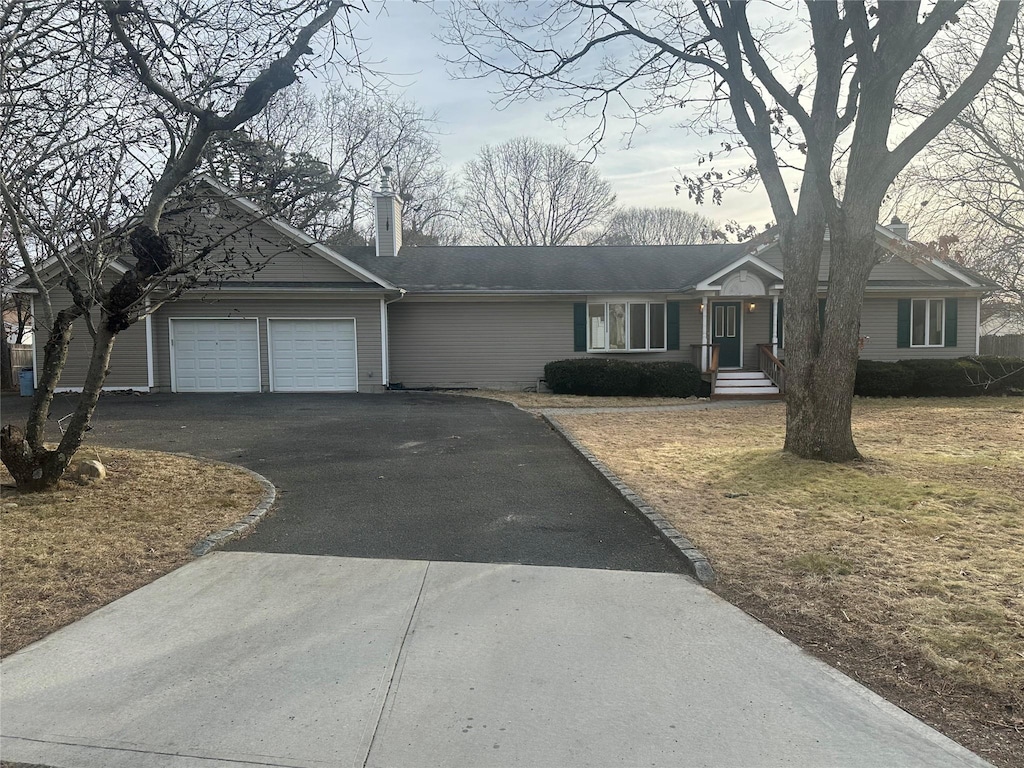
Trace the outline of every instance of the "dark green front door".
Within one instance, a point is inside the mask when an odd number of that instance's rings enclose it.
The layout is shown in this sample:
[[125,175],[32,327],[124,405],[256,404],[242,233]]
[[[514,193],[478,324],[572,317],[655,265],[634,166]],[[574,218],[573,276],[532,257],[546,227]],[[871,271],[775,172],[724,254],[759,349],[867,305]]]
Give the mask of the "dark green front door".
[[719,368],[737,368],[741,366],[741,302],[714,302],[712,306],[712,343],[719,345]]

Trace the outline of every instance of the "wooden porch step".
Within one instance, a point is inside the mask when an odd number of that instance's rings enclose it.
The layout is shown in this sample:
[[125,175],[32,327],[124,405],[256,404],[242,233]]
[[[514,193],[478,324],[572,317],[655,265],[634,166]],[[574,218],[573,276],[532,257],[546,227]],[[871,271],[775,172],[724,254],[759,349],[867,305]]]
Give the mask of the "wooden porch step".
[[750,394],[726,394],[716,393],[711,396],[711,401],[726,400],[760,400],[783,401],[786,397],[777,391],[774,393]]
[[733,398],[738,399],[782,399],[779,390],[763,372],[757,371],[727,371],[718,373],[715,389],[712,395],[713,399]]

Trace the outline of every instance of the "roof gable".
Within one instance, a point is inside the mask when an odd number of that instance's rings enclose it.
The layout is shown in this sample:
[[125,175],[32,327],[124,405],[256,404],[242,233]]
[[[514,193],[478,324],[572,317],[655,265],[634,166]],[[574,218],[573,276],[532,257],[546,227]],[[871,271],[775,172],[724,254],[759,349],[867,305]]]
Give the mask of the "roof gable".
[[[338,251],[318,241],[307,234],[278,218],[264,213],[255,203],[239,195],[208,175],[201,176],[199,181],[229,205],[253,219],[254,224],[273,232],[294,246],[307,258],[313,257],[314,265],[299,269],[301,279],[306,278],[323,280],[331,278],[331,269],[323,270],[323,264],[316,264],[317,259],[361,282],[370,282],[389,290],[394,290],[395,286],[348,258]],[[281,270],[272,258],[260,272],[266,273],[263,279],[272,280],[280,278],[279,271],[291,274],[294,270],[294,264]]]
[[[201,202],[175,208],[172,201],[162,222],[162,230],[174,240],[196,244],[214,242],[214,262],[233,264],[238,268],[211,269],[204,279],[210,282],[244,283],[237,276],[245,273],[247,286],[256,283],[300,285],[305,283],[364,289],[368,283],[379,289],[395,290],[393,285],[306,234],[282,221],[264,213],[254,204],[208,176],[202,176],[199,182],[214,206]],[[60,272],[60,260],[53,257],[37,267],[46,282],[52,282]],[[111,259],[104,268],[122,275],[133,267],[127,258],[121,255]],[[23,274],[6,286],[4,290],[30,292],[28,276]],[[67,256],[74,263],[73,250]]]

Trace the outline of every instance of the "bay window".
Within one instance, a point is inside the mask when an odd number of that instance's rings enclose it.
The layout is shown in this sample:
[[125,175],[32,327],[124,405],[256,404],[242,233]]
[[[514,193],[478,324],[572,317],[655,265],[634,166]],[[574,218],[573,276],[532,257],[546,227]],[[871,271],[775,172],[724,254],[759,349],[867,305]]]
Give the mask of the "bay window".
[[587,349],[592,352],[662,351],[666,349],[666,305],[662,302],[611,301],[587,304]]

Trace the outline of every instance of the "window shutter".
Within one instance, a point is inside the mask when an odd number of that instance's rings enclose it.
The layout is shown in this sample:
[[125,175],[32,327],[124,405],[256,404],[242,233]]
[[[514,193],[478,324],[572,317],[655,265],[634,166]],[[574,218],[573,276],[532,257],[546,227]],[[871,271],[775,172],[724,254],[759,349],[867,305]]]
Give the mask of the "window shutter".
[[826,305],[827,299],[818,299],[818,309],[819,325],[820,329],[824,330]]
[[945,322],[944,347],[953,347],[957,346],[958,313],[958,299],[954,298],[947,298],[945,301]]
[[574,335],[574,351],[579,352],[585,352],[587,349],[587,306],[585,302],[579,302],[573,304],[574,310],[574,321],[573,325]]
[[779,297],[778,304],[778,325],[776,331],[780,346],[784,346],[784,299]]
[[898,348],[909,348],[911,345],[911,299],[899,299],[897,303],[897,324],[896,339]]
[[680,301],[668,301],[666,307],[667,329],[667,341],[666,345],[668,350],[680,350]]

